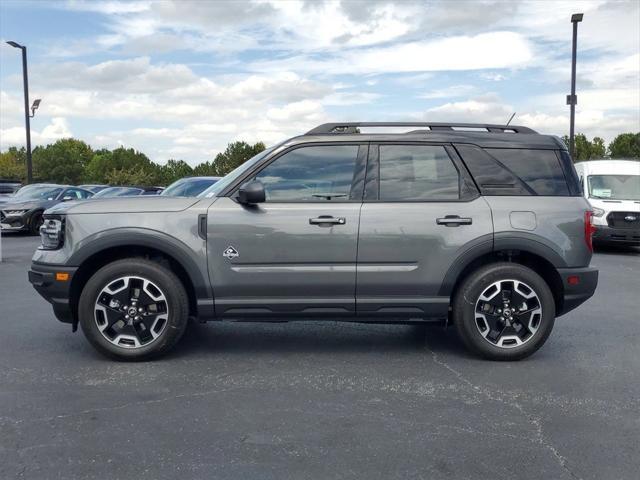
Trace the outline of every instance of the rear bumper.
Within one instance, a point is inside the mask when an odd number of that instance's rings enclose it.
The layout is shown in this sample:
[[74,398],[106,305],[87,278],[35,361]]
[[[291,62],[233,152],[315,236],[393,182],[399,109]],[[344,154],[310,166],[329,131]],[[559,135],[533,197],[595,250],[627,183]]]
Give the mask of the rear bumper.
[[640,245],[640,228],[614,228],[607,226],[599,225],[595,225],[596,229],[592,238],[595,243],[623,244],[628,245]]
[[[31,268],[28,273],[28,279],[38,293],[50,303],[52,304],[56,318],[62,322],[74,324],[75,320],[74,312],[71,306],[70,298],[71,288],[71,281],[78,267],[63,267],[32,263]],[[68,273],[68,280],[56,280],[56,273]]]
[[564,289],[564,293],[562,305],[559,312],[555,313],[558,317],[576,308],[590,298],[594,293],[596,289],[598,281],[598,270],[592,267],[585,267],[583,268],[563,268],[558,270],[561,277]]

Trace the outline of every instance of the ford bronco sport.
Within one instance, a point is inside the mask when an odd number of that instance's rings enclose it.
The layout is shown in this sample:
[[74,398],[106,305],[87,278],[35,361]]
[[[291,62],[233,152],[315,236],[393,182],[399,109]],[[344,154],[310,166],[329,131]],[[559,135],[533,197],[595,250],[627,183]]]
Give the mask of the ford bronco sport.
[[[196,198],[145,197],[64,203],[45,211],[41,247],[34,253],[29,279],[39,293],[52,304],[57,319],[82,329],[89,341],[101,352],[122,361],[144,359],[167,352],[181,338],[189,320],[278,321],[309,318],[367,322],[449,321],[470,350],[488,359],[518,360],[538,350],[550,335],[555,319],[592,297],[597,283],[597,270],[590,268],[592,227],[590,206],[582,195],[578,178],[562,141],[520,126],[417,123],[328,123],[259,153]],[[402,127],[406,133],[389,133]]]

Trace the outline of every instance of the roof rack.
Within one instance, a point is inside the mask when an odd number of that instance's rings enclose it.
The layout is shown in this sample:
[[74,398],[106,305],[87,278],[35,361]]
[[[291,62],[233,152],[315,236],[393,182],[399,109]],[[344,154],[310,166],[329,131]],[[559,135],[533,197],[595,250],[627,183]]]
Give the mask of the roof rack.
[[360,133],[359,127],[419,127],[419,129],[405,133],[424,133],[431,131],[479,130],[494,133],[519,133],[536,134],[537,132],[527,127],[511,125],[482,124],[466,123],[442,123],[420,122],[348,122],[344,123],[327,123],[317,126],[304,135],[337,134],[355,134]]

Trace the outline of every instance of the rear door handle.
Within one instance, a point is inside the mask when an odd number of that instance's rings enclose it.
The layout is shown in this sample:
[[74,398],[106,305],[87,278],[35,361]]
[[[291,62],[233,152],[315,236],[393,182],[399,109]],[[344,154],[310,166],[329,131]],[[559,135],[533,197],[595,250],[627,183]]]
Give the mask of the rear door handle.
[[462,225],[472,225],[472,218],[463,218],[457,215],[448,215],[444,217],[435,219],[438,225],[443,225],[449,227],[456,227]]
[[346,224],[346,218],[344,217],[321,216],[320,216],[315,218],[309,218],[309,224],[314,225],[342,225]]

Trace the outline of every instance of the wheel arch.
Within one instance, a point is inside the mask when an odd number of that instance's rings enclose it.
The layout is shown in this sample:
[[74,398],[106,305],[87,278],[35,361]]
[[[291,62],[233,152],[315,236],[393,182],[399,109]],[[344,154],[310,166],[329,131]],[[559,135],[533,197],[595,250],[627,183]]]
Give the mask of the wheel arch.
[[80,295],[87,280],[101,267],[116,260],[127,258],[140,257],[151,259],[167,266],[175,273],[182,282],[188,294],[190,314],[196,316],[213,316],[213,303],[210,286],[208,282],[193,258],[193,250],[175,238],[159,232],[154,232],[152,236],[147,232],[131,229],[126,230],[114,232],[106,236],[102,235],[87,238],[81,247],[69,258],[68,265],[77,265],[78,269],[73,276],[70,288],[70,305],[74,315],[74,328],[77,323],[77,310]]
[[493,249],[477,248],[467,251],[457,259],[446,274],[441,286],[439,295],[453,297],[463,280],[472,272],[483,266],[493,263],[506,261],[520,264],[532,269],[541,276],[549,286],[553,294],[557,313],[563,312],[564,294],[564,286],[557,268],[566,267],[566,264],[558,254],[543,244],[535,244],[539,242],[523,242],[513,239],[514,240],[495,245]]

